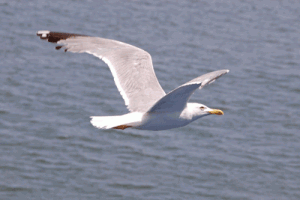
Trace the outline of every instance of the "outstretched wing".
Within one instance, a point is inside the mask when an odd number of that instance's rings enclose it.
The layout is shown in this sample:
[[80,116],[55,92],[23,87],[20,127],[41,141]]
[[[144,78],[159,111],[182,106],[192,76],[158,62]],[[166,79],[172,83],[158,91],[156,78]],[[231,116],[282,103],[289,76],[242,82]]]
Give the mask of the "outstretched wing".
[[37,34],[40,38],[60,45],[56,47],[57,51],[63,47],[67,51],[75,53],[86,53],[91,54],[103,60],[109,67],[114,78],[115,83],[129,110],[133,112],[145,112],[158,100],[165,95],[165,93],[158,81],[154,71],[150,54],[143,50],[134,46],[121,42],[113,40],[76,34],[52,32],[48,31],[38,31]]
[[190,97],[198,87],[200,89],[204,86],[213,82],[218,78],[223,75],[229,72],[229,70],[218,70],[220,71],[216,71],[205,74],[190,81],[180,86],[164,96],[160,100],[155,103],[153,107],[149,109],[148,113],[152,113],[175,112],[181,112],[185,107]]

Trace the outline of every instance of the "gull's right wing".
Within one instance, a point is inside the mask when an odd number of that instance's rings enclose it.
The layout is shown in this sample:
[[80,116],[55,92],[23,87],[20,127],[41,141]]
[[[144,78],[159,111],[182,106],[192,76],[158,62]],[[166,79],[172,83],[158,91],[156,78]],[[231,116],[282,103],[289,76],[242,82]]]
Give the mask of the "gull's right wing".
[[226,69],[224,70],[214,71],[203,75],[192,80],[178,87],[169,93],[167,94],[159,100],[149,109],[148,113],[155,113],[176,112],[181,112],[185,107],[190,97],[195,91],[195,90],[199,88],[200,89],[206,85],[211,83],[221,76],[229,72],[230,71]]

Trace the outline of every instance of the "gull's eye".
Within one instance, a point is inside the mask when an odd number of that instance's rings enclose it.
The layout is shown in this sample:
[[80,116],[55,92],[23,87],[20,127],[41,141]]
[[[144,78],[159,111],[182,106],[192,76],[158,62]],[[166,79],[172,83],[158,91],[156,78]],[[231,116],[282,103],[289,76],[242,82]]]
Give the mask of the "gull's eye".
[[203,110],[206,108],[203,106],[201,106],[200,109]]

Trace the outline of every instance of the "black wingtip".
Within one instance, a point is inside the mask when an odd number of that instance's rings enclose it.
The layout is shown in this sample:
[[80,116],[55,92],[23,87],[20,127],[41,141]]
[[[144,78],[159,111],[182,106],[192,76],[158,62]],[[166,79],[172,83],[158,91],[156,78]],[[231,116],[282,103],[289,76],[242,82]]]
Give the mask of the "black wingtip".
[[37,36],[38,36],[42,39],[52,43],[56,43],[61,40],[64,40],[68,38],[79,36],[87,36],[85,35],[84,35],[69,33],[53,32],[45,30],[42,30],[37,32]]
[[56,50],[60,50],[63,46],[56,46],[56,48],[55,46]]

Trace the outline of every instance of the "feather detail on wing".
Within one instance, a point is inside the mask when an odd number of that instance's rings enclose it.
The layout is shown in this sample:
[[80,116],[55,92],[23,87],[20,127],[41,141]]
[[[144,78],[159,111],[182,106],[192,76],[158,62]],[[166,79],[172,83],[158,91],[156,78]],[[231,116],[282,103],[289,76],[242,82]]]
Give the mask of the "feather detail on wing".
[[148,113],[154,113],[175,112],[181,112],[185,107],[190,97],[195,91],[198,87],[200,89],[204,87],[204,86],[213,82],[218,78],[223,75],[229,72],[229,70],[218,70],[220,71],[216,71],[205,74],[194,79],[178,87],[169,93],[167,94],[159,100],[149,109]]
[[63,48],[67,51],[75,53],[86,53],[91,54],[103,60],[109,67],[114,78],[115,83],[129,110],[133,112],[146,112],[154,103],[165,95],[165,93],[158,81],[154,71],[150,54],[143,50],[134,46],[121,42],[113,40],[76,34],[52,32],[48,31],[38,31],[37,34],[42,39],[59,44],[56,48],[58,50]]

